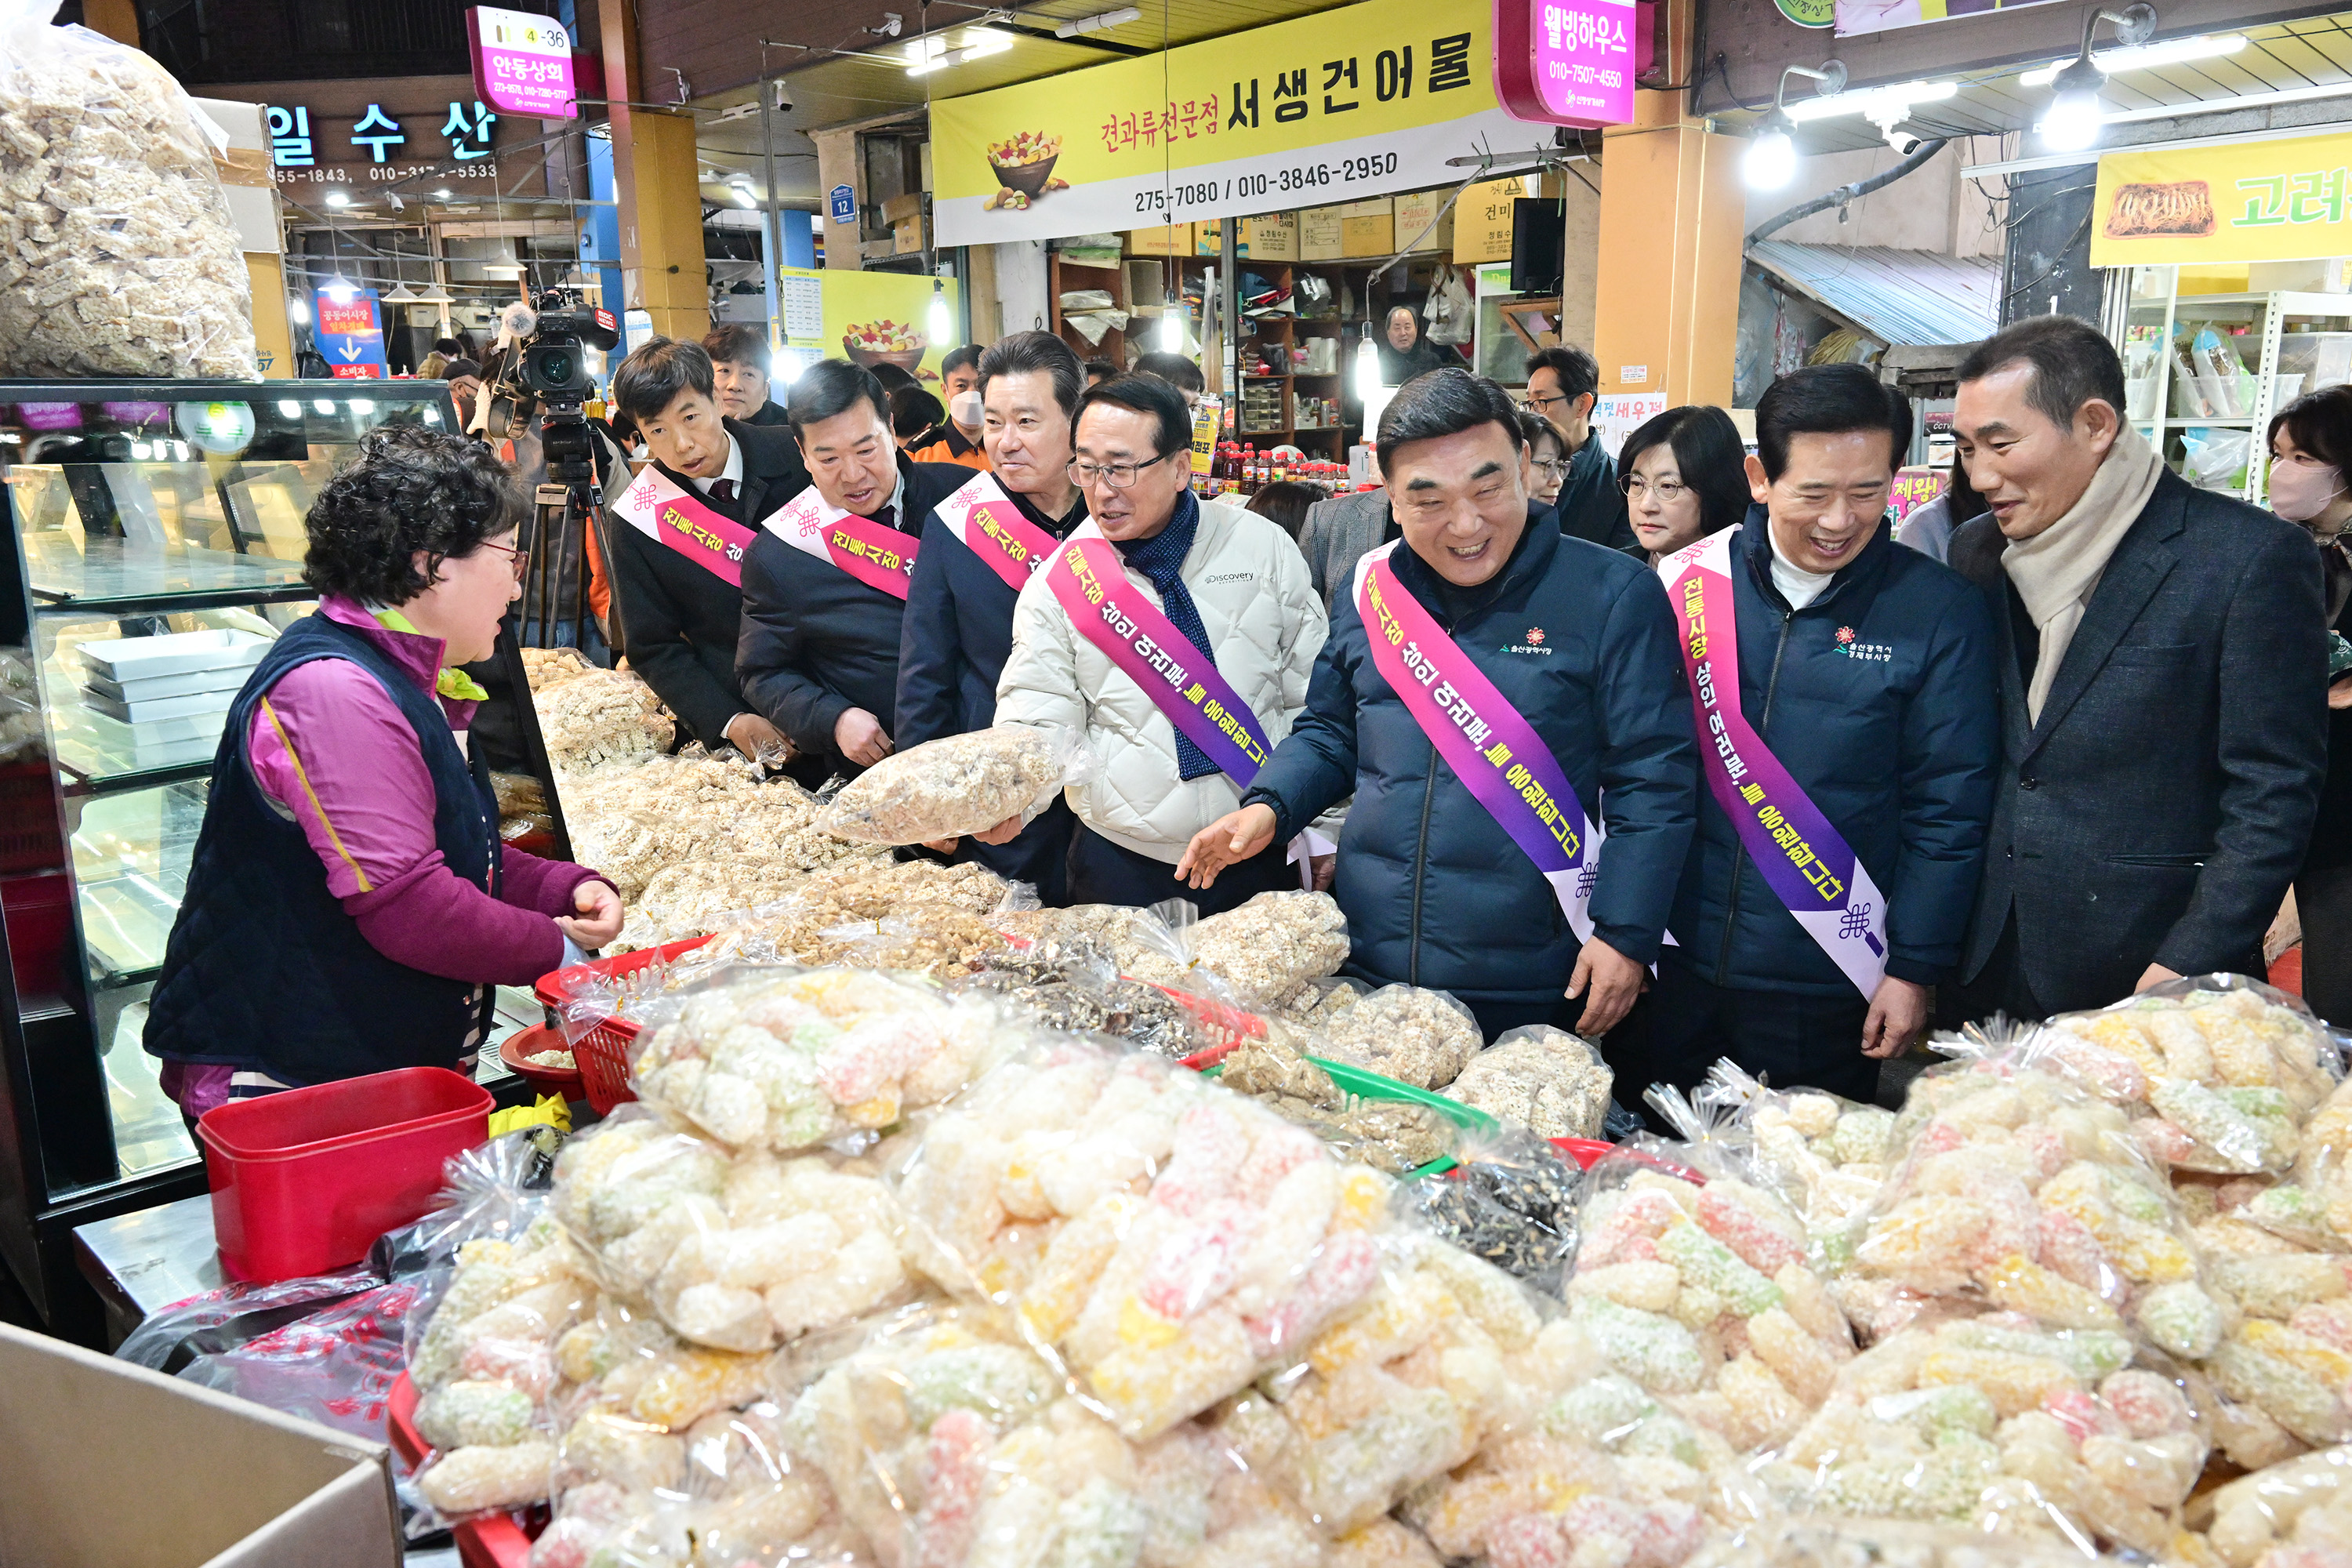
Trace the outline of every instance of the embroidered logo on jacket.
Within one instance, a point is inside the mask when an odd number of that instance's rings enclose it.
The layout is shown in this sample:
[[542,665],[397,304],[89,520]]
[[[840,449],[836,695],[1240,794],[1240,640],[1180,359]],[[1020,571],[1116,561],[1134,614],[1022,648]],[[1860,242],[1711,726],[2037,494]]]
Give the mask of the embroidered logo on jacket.
[[1859,642],[1854,629],[1850,626],[1840,626],[1835,633],[1837,650],[1852,658],[1882,663],[1891,662],[1893,647],[1889,645]]

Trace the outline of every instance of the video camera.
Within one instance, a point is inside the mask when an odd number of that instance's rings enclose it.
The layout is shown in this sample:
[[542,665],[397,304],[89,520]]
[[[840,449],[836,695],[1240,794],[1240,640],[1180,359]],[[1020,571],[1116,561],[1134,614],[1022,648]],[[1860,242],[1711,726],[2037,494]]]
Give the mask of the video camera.
[[586,370],[583,345],[609,352],[620,342],[617,324],[610,310],[588,306],[579,289],[557,286],[538,292],[531,301],[531,321],[516,332],[522,344],[519,379],[523,389],[535,396],[542,406],[541,444],[549,482],[568,485],[590,482],[593,478],[591,440],[582,409],[593,384]]

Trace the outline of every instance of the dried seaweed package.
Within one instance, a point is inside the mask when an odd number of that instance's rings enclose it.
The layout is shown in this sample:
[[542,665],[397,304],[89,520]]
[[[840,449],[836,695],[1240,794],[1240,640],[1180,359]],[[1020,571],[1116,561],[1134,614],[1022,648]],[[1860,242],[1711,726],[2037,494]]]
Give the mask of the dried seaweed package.
[[257,380],[249,282],[237,234],[214,164],[210,128],[173,78],[144,53],[80,26],[50,26],[55,0],[16,0],[0,9],[0,374],[15,376],[125,376]]
[[1399,1189],[1399,1200],[1442,1238],[1549,1294],[1560,1294],[1564,1264],[1575,1248],[1575,1219],[1579,1173],[1544,1140],[1521,1128],[1505,1127],[1492,1133],[1463,1132],[1455,1147],[1456,1169],[1419,1178]]

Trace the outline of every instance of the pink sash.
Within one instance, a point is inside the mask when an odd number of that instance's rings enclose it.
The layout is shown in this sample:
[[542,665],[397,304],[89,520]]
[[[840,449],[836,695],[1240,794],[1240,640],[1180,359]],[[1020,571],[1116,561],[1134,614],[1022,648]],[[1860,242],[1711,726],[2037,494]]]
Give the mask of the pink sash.
[[742,559],[755,536],[752,531],[717,513],[698,496],[689,493],[650,464],[614,500],[613,511],[634,528],[683,555],[740,590]]
[[1028,520],[989,472],[980,472],[934,510],[940,523],[977,555],[1016,593],[1024,586],[1035,570],[1055,552],[1057,541]]
[[919,544],[919,537],[828,505],[813,485],[765,520],[761,525],[788,544],[834,564],[864,584],[903,601],[908,597],[910,576]]

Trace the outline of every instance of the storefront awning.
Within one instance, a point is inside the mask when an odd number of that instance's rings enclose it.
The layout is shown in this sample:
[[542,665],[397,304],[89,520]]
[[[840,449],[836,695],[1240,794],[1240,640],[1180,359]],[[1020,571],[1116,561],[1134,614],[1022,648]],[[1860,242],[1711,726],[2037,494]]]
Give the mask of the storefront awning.
[[1747,247],[1747,259],[1773,279],[1888,344],[1907,346],[1972,342],[1990,335],[1998,326],[2000,265],[1997,258],[1957,258],[1937,253],[1874,247],[1853,247],[1763,239]]

